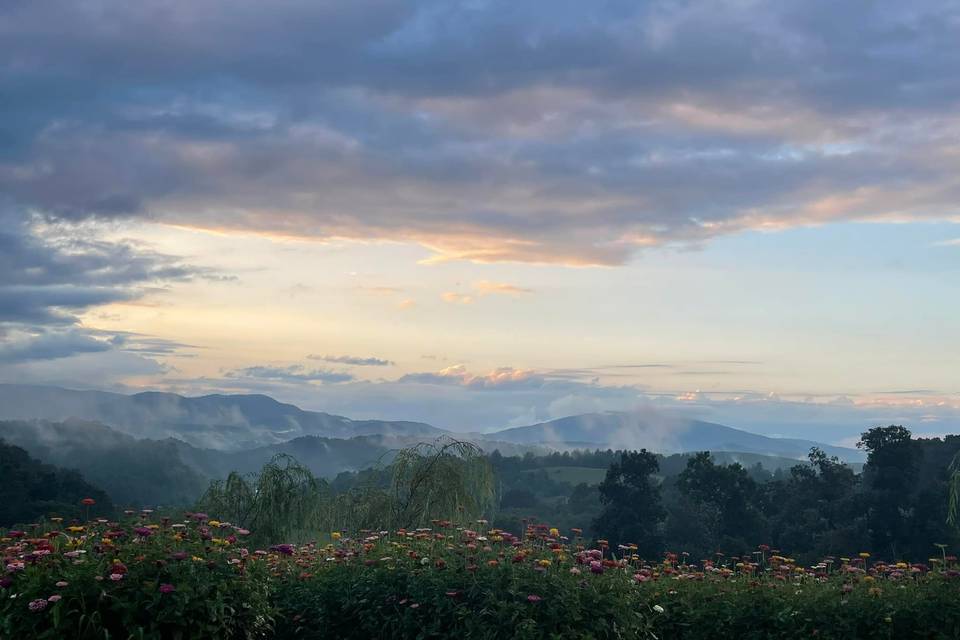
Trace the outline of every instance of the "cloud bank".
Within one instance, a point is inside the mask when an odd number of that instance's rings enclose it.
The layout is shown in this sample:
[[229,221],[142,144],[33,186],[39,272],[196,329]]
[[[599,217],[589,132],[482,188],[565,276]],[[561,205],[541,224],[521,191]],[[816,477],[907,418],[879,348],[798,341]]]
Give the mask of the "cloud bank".
[[[4,96],[0,189],[21,205],[62,218],[137,216],[193,227],[311,238],[389,239],[430,247],[436,260],[511,261],[619,265],[645,247],[672,243],[695,244],[744,229],[773,229],[843,220],[958,219],[960,110],[960,10],[949,0],[922,0],[908,4],[812,1],[622,2],[363,0],[347,3],[233,1],[98,3],[9,1],[0,12],[0,91]],[[24,316],[43,312],[43,303],[15,311]]]

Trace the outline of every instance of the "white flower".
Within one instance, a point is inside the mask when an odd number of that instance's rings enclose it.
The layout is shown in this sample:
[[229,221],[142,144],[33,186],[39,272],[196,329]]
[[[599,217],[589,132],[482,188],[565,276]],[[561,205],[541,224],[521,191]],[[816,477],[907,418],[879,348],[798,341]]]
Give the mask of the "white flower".
[[658,604],[653,606],[653,610],[658,613],[661,614],[665,612],[665,609],[660,605]]

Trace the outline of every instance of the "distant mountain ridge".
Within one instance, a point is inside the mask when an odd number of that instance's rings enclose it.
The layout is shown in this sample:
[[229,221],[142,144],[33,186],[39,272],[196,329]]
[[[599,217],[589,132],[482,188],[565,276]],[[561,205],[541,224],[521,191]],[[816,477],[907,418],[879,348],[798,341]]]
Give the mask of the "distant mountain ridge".
[[643,448],[665,454],[707,450],[754,453],[798,459],[805,457],[813,446],[849,462],[865,460],[865,454],[858,450],[799,439],[775,438],[752,433],[715,423],[625,412],[606,412],[571,416],[533,425],[502,430],[488,435],[499,440],[521,444],[536,443],[560,449],[608,448],[635,449]]
[[303,410],[293,405],[280,402],[266,395],[213,395],[189,397],[163,392],[146,392],[130,395],[97,391],[79,391],[43,386],[0,384],[0,419],[15,420],[39,419],[60,422],[72,419],[100,422],[134,437],[155,439],[176,438],[197,447],[236,451],[286,442],[299,437],[311,435],[344,439],[362,435],[383,435],[405,439],[411,437],[434,438],[449,432],[424,423],[406,421],[352,420],[343,416]]
[[752,453],[803,459],[814,445],[851,463],[865,459],[862,451],[804,440],[773,438],[714,423],[643,413],[608,412],[571,416],[537,424],[487,433],[459,434],[416,421],[356,420],[327,413],[304,410],[265,395],[212,395],[189,397],[163,392],[147,392],[130,395],[97,391],[76,391],[55,387],[0,384],[0,420],[90,421],[105,424],[119,432],[136,438],[159,440],[171,438],[201,449],[238,453],[265,448],[279,451],[291,448],[291,441],[306,437],[343,440],[365,437],[372,454],[445,435],[473,441],[490,451],[498,449],[506,456],[534,448],[565,449],[647,449],[665,454],[707,450]]

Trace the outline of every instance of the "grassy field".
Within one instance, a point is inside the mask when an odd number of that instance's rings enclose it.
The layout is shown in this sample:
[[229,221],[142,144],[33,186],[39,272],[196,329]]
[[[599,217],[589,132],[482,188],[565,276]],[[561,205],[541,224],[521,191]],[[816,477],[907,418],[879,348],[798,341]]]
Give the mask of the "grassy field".
[[525,473],[533,473],[541,470],[546,472],[552,479],[561,482],[566,482],[572,485],[583,483],[591,485],[598,485],[604,478],[606,473],[606,469],[572,466],[557,466],[555,467],[544,467],[534,470],[525,471]]

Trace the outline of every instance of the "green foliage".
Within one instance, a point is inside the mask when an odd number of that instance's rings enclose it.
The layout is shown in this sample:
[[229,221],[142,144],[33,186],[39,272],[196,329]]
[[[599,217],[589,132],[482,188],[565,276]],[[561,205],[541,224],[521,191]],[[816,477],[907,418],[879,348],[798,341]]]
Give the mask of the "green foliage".
[[298,542],[314,537],[317,532],[326,526],[324,508],[329,501],[330,493],[325,482],[316,478],[308,469],[289,456],[280,453],[267,463],[258,474],[241,475],[232,472],[225,481],[214,481],[200,500],[198,508],[209,512],[221,514],[237,525],[256,532],[256,541],[264,543],[281,541]]
[[[89,515],[112,516],[114,509],[109,497],[100,489],[91,485],[76,471],[62,469],[42,463],[32,458],[21,448],[0,441],[0,526],[11,526],[17,523],[31,523],[45,517],[56,516],[69,520]],[[94,500],[95,504],[88,506],[81,505],[81,501],[87,498]]]
[[[208,542],[210,528],[195,522],[186,529],[158,528],[148,537],[136,534],[136,527],[147,523],[135,521],[122,526],[90,523],[80,531],[46,537],[48,542],[23,543],[31,553],[13,554],[7,549],[6,563],[24,561],[24,569],[9,574],[0,604],[0,638],[74,639],[81,640],[111,638],[249,639],[269,637],[273,609],[270,602],[271,589],[265,565],[245,562],[239,549]],[[113,544],[106,545],[98,540],[118,534]],[[49,553],[36,559],[38,549]]]
[[377,563],[372,566],[337,565],[305,580],[291,575],[278,589],[278,636],[308,640],[389,638],[432,639],[457,638],[484,639],[577,639],[650,638],[646,611],[631,606],[633,586],[621,575],[600,576],[581,585],[581,579],[565,570],[533,571],[527,566],[481,566],[466,572],[464,559],[444,554],[451,562],[441,571],[433,566],[434,557],[426,567],[415,563]]
[[223,514],[232,522],[255,532],[255,540],[262,543],[299,542],[313,538],[320,531],[352,530],[369,528],[422,526],[451,514],[472,520],[491,513],[495,504],[495,487],[491,467],[480,449],[474,445],[445,438],[432,443],[424,443],[396,452],[391,464],[380,473],[365,474],[365,480],[340,493],[334,493],[325,481],[317,478],[304,466],[288,455],[278,454],[256,474],[241,475],[232,472],[225,481],[213,481],[197,507],[207,512]]
[[480,448],[473,444],[448,438],[442,438],[432,443],[423,443],[401,450],[393,460],[391,489],[393,513],[392,522],[401,527],[425,526],[431,522],[455,514],[460,518],[472,520],[489,514],[495,505],[495,484],[491,466]]
[[673,640],[702,640],[718,638],[735,638],[744,640],[801,639],[846,640],[852,638],[871,638],[895,640],[918,638],[947,640],[960,637],[960,617],[957,613],[956,599],[960,594],[960,585],[956,579],[934,579],[920,582],[907,581],[903,584],[852,583],[836,580],[820,583],[725,581],[702,581],[667,587],[662,584],[647,587],[641,596],[650,607],[657,603],[664,612],[652,618],[652,628],[657,637]]
[[78,470],[87,481],[104,490],[116,505],[134,507],[170,505],[182,506],[192,504],[203,491],[210,480],[182,460],[178,444],[174,441],[138,440],[102,425],[82,422],[55,423],[42,421],[0,421],[0,430],[7,441],[25,449],[33,456],[47,463]]
[[137,638],[310,639],[339,638],[417,640],[448,638],[495,639],[630,639],[787,638],[956,638],[960,633],[960,572],[947,555],[939,568],[869,562],[863,558],[805,568],[779,555],[688,563],[669,553],[662,561],[646,562],[628,551],[617,560],[601,548],[584,548],[584,539],[532,525],[521,540],[499,530],[475,530],[443,521],[431,529],[366,532],[328,544],[280,545],[251,553],[244,529],[196,514],[181,524],[146,513],[122,523],[91,522],[60,533],[41,527],[32,539],[13,531],[1,536],[4,572],[0,584],[0,638]]
[[599,485],[600,499],[605,508],[594,524],[595,535],[609,540],[612,545],[631,543],[638,544],[644,557],[652,557],[658,555],[662,547],[659,525],[666,513],[662,505],[660,489],[652,477],[659,469],[658,456],[645,450],[637,452],[622,452],[620,461],[611,465],[604,481]]
[[960,529],[960,451],[954,456],[949,469],[950,474],[949,485],[949,497],[947,521],[956,529]]

